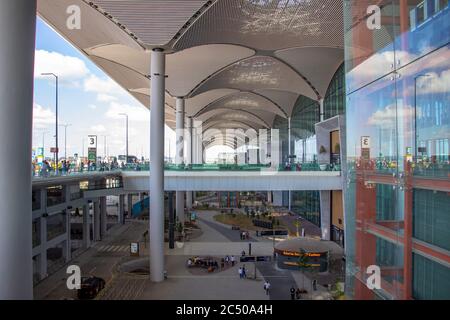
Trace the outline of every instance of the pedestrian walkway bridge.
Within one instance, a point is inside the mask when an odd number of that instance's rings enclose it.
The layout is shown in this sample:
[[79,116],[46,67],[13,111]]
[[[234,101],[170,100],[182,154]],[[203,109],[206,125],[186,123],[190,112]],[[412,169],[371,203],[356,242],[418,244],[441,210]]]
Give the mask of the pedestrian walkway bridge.
[[[164,185],[165,190],[170,191],[203,191],[207,190],[222,191],[275,191],[298,190],[342,190],[341,175],[340,171],[288,171],[266,171],[206,171],[202,172],[190,171],[166,171]],[[135,172],[122,172],[124,190],[131,191],[145,191],[149,190],[149,172],[141,171]]]
[[[207,190],[222,191],[274,191],[297,190],[342,190],[341,171],[280,171],[269,168],[261,168],[257,170],[165,170],[165,191],[203,191]],[[150,171],[140,170],[135,171],[129,170],[114,170],[106,171],[74,172],[64,175],[41,177],[33,177],[33,187],[43,187],[58,184],[72,184],[84,181],[90,181],[88,190],[123,188],[123,191],[132,192],[141,192],[149,190],[149,179]],[[100,183],[101,180],[109,182]]]

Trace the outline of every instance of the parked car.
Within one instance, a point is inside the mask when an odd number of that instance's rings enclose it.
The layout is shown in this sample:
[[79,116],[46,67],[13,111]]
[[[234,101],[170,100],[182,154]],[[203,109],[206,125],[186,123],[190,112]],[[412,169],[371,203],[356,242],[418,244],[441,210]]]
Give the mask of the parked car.
[[89,276],[91,277],[82,277],[81,282],[81,288],[77,290],[79,291],[77,292],[79,300],[80,299],[91,299],[95,298],[100,291],[105,288],[105,280],[101,278],[93,276]]

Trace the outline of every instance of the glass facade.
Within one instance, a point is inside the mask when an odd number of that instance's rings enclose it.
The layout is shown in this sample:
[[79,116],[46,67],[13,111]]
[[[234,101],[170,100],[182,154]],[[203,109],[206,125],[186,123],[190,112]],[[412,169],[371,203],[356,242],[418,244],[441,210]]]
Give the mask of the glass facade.
[[288,162],[288,156],[289,156],[288,152],[289,148],[288,143],[288,119],[284,118],[280,116],[276,116],[273,123],[273,128],[278,130],[280,145],[280,165],[283,165]]
[[55,214],[47,216],[47,241],[49,241],[65,233],[66,233],[66,222],[67,216],[65,212]]
[[[319,103],[316,101],[304,96],[300,96],[297,100],[292,112],[291,119],[291,138],[293,142],[292,150],[296,158],[297,163],[313,163],[317,161],[317,151],[315,131],[315,124],[320,121],[319,108]],[[293,191],[291,194],[291,210],[305,219],[320,227],[320,197],[318,191]]]
[[[398,299],[423,299],[440,298],[449,299],[448,282],[450,275],[450,240],[448,206],[450,199],[450,157],[449,153],[450,121],[450,11],[448,1],[430,0],[423,1],[401,0],[381,1],[379,5],[381,16],[379,26],[374,16],[367,15],[367,8],[374,3],[368,0],[346,1],[344,8],[345,29],[345,44],[347,155],[347,184],[345,191],[347,285],[345,291],[356,299],[373,299],[379,297]],[[378,265],[381,269],[381,290],[372,291],[366,287],[367,269],[371,265]]]
[[320,227],[320,195],[319,191],[293,191],[292,194],[292,203],[291,207],[292,211],[309,221]]
[[338,69],[333,77],[331,81],[324,99],[324,118],[325,120],[345,113],[345,64],[343,63]]
[[320,121],[319,108],[319,104],[318,102],[304,96],[300,96],[297,100],[292,112],[291,119],[291,135],[294,142],[293,149],[296,156],[296,161],[299,163],[314,162],[317,156],[315,130],[315,124]]

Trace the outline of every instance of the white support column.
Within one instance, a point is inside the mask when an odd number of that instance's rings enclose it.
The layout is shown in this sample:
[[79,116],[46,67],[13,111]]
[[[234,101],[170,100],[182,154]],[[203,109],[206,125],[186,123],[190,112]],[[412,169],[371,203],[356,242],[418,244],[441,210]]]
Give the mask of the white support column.
[[96,199],[93,203],[93,240],[95,241],[99,241],[101,240],[100,231],[101,233],[100,218],[100,203],[99,199]]
[[330,240],[331,232],[331,191],[320,191],[320,208],[321,230],[321,239],[329,241]]
[[101,222],[101,232],[100,234],[102,239],[106,234],[107,230],[107,216],[106,197],[104,196],[100,198],[100,204]]
[[321,97],[319,101],[320,107],[320,122],[323,122],[324,120],[324,99],[322,98]]
[[[193,161],[193,139],[194,141],[193,132],[193,119],[192,117],[188,117],[187,127],[189,136],[187,140],[188,144],[187,151],[187,163],[192,165]],[[193,200],[193,196],[192,191],[186,191],[186,206],[188,210],[192,209]]]
[[261,152],[260,137],[259,132],[257,132],[256,139],[256,163],[259,165],[261,162],[261,157],[260,150]]
[[124,220],[125,202],[125,196],[126,195],[123,194],[119,195],[118,215],[118,223],[120,224],[124,224]]
[[[178,166],[184,163],[184,136],[185,126],[184,122],[185,116],[185,102],[184,98],[177,98],[176,103],[176,153],[175,162]],[[176,191],[176,214],[178,221],[184,223],[185,192],[183,191]]]
[[83,214],[83,247],[85,248],[89,248],[90,246],[91,241],[90,237],[91,221],[89,211],[89,204],[87,203],[83,205],[83,210],[82,208]]
[[258,152],[259,158],[259,163],[262,164],[266,164],[268,163],[268,159],[267,154],[268,154],[270,149],[268,147],[268,130],[266,129],[261,129],[259,130],[258,139],[258,144],[259,148]]
[[36,0],[0,0],[0,7],[0,121],[0,273],[0,300],[7,299],[33,299],[32,226],[32,204],[31,165],[33,92],[33,81],[36,17]]
[[202,121],[193,121],[193,133],[194,137],[193,152],[193,163],[196,164],[203,164],[203,160],[202,153],[203,155],[202,149],[203,137],[202,139],[203,133]]
[[278,170],[279,165],[281,162],[281,154],[280,149],[281,145],[279,139],[279,130],[277,129],[271,129],[270,139],[270,143],[271,165],[272,169],[277,170]]
[[[291,117],[288,117],[288,163],[292,164],[291,157]],[[288,210],[291,211],[291,203],[292,195],[291,190],[288,190]]]
[[150,203],[149,236],[150,276],[151,281],[160,282],[164,280],[164,166],[165,104],[165,54],[163,49],[153,49],[151,56],[151,112],[150,135],[150,163],[151,167],[150,184],[150,195],[151,199]]

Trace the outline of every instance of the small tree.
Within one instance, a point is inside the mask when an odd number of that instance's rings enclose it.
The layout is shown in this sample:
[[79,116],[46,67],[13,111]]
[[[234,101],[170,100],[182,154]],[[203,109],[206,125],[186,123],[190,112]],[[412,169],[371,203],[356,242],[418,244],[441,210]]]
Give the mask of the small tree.
[[305,250],[301,248],[300,249],[300,256],[298,260],[298,264],[299,268],[302,273],[302,279],[303,277],[302,286],[302,290],[303,292],[307,292],[307,290],[305,288],[305,271],[309,269],[311,266],[309,262],[309,256]]

